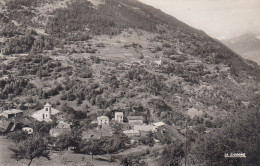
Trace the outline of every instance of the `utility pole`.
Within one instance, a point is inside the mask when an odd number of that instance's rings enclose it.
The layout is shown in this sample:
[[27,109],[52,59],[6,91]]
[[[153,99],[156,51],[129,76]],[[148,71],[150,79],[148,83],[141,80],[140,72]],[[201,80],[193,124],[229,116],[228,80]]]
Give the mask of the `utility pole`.
[[186,122],[185,127],[185,138],[186,136],[185,145],[185,166],[187,166],[187,119],[185,119],[185,124]]

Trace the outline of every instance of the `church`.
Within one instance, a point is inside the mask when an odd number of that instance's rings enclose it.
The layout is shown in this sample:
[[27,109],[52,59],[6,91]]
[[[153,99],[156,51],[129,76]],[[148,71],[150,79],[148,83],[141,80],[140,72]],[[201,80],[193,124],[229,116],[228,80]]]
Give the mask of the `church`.
[[60,111],[56,109],[52,108],[52,105],[48,103],[45,104],[43,109],[39,110],[36,112],[32,114],[32,117],[39,121],[44,121],[48,122],[52,121],[51,117],[53,116],[51,115],[55,115],[59,113]]

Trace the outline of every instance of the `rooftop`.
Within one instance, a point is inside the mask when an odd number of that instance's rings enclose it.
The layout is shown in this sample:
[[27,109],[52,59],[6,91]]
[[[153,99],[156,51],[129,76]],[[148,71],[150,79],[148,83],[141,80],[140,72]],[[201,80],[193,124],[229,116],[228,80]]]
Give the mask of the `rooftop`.
[[99,116],[101,117],[97,117],[97,119],[108,119],[108,117],[106,116]]
[[165,123],[163,122],[157,122],[152,124],[155,126],[158,127],[165,125]]
[[122,132],[125,134],[140,134],[140,132],[135,130],[126,130]]
[[12,110],[8,110],[1,112],[4,113],[9,114],[13,114],[22,113],[23,111],[15,109],[10,109]]
[[123,115],[123,112],[115,112],[115,115]]
[[48,107],[52,107],[52,105],[48,103],[47,103],[43,106]]
[[143,116],[128,116],[127,119],[130,120],[143,120]]

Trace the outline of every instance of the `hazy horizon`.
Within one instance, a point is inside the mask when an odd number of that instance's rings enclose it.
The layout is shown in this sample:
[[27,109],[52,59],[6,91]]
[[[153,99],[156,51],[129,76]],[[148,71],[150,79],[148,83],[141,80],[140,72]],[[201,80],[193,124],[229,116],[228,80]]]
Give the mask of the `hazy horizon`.
[[211,36],[220,39],[226,39],[236,37],[248,33],[260,34],[260,0],[196,0],[138,0],[144,3],[152,6],[159,9],[168,14],[173,16],[189,25],[202,30]]

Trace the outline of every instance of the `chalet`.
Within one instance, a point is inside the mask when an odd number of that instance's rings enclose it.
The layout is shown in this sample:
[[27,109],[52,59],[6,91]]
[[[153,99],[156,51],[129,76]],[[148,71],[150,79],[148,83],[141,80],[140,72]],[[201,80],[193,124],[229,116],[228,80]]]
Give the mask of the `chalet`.
[[103,127],[103,125],[105,125],[109,126],[109,118],[106,116],[99,116],[101,117],[97,117],[98,123],[99,126]]
[[13,117],[22,116],[23,115],[23,111],[15,109],[10,109],[12,110],[7,110],[1,113],[0,116],[2,116],[8,119]]
[[115,112],[115,121],[119,123],[123,123],[123,112]]
[[129,123],[143,123],[143,118],[144,120],[143,116],[128,116],[127,118]]
[[50,118],[54,115],[58,114],[60,111],[53,108],[52,109],[52,105],[48,103],[45,104],[43,109],[38,111],[34,113],[33,113],[32,117],[39,121],[44,121],[49,122],[53,120]]

